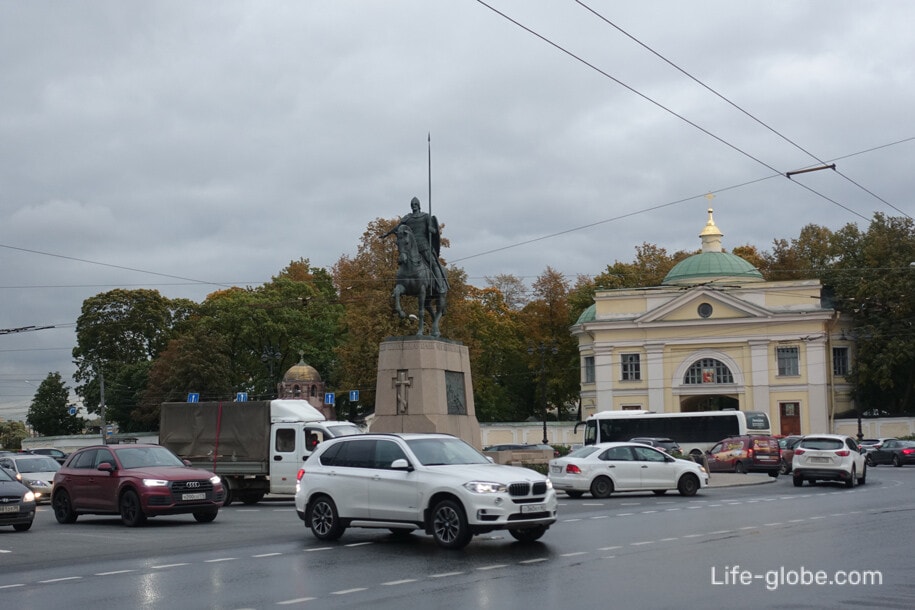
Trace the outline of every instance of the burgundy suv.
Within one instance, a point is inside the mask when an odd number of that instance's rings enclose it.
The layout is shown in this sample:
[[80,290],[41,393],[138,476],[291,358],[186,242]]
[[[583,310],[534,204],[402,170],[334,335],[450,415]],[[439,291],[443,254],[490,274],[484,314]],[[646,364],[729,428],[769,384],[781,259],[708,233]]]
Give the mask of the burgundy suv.
[[141,525],[147,518],[161,515],[192,514],[198,522],[210,522],[215,519],[225,497],[225,490],[218,476],[209,471],[192,468],[167,448],[157,445],[132,444],[128,445],[102,445],[83,448],[72,453],[54,477],[54,485],[51,503],[57,521],[61,523],[74,523],[80,514],[120,515],[122,522],[129,527]]

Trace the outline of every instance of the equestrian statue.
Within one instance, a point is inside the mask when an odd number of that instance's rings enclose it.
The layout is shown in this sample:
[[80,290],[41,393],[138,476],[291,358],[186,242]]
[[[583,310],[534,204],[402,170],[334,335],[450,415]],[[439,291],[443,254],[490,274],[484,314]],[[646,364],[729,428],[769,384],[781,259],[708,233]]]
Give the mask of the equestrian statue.
[[418,335],[424,334],[424,312],[428,312],[431,319],[430,335],[436,337],[440,336],[439,321],[446,309],[446,299],[449,286],[445,272],[439,261],[440,247],[439,225],[436,217],[421,211],[419,198],[414,197],[411,202],[412,212],[402,217],[396,226],[380,237],[385,238],[392,234],[396,236],[399,255],[394,289],[392,294],[395,312],[402,318],[407,317],[399,302],[402,295],[416,296],[418,300]]

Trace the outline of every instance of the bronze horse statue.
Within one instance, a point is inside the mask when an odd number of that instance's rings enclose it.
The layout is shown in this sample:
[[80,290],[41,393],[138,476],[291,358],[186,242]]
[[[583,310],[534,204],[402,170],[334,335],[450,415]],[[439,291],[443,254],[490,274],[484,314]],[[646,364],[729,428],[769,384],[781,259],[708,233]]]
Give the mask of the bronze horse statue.
[[416,296],[418,300],[418,335],[424,334],[424,313],[428,312],[431,319],[430,335],[436,337],[440,336],[439,321],[446,309],[447,283],[436,275],[422,256],[412,229],[407,224],[402,224],[394,229],[399,253],[398,258],[398,266],[393,293],[394,309],[401,319],[407,316],[402,308],[400,299],[402,295]]

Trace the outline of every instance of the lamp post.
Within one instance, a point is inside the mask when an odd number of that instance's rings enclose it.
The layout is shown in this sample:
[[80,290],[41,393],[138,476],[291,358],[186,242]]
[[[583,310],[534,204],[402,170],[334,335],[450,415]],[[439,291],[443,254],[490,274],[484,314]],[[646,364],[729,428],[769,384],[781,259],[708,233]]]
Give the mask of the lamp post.
[[274,365],[282,359],[282,355],[277,349],[270,345],[266,345],[263,349],[261,356],[261,361],[267,366],[271,383],[275,383],[274,370]]
[[558,353],[558,348],[554,345],[548,345],[542,342],[535,347],[533,346],[528,348],[528,353],[532,355],[539,350],[540,356],[540,368],[539,379],[541,388],[543,437],[542,444],[549,444],[547,428],[547,403],[545,378],[546,366],[546,362],[545,357],[548,352],[554,355]]

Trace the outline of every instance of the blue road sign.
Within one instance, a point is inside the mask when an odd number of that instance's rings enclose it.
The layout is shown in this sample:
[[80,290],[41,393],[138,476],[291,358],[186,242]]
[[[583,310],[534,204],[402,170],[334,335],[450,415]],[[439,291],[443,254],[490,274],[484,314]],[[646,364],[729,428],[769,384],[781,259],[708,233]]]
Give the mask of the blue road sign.
[[199,401],[199,393],[189,393],[187,398],[187,402],[190,403],[198,403]]
[[359,398],[359,391],[357,390],[350,390],[349,393],[349,401],[352,402],[358,402]]
[[335,394],[333,393],[325,393],[324,400],[325,404],[332,405],[336,404],[335,403]]
[[236,395],[236,402],[247,402],[248,400],[248,394],[245,392],[238,392]]
[[77,407],[75,406],[70,406],[68,409],[68,414],[72,416],[75,416],[77,412]]

